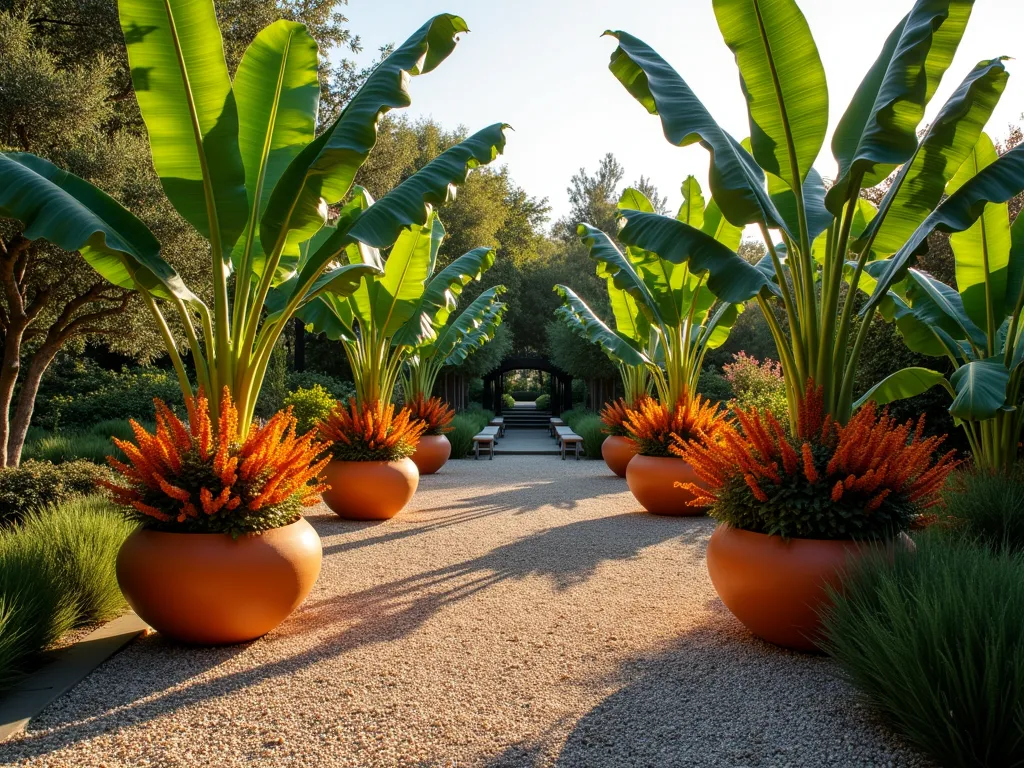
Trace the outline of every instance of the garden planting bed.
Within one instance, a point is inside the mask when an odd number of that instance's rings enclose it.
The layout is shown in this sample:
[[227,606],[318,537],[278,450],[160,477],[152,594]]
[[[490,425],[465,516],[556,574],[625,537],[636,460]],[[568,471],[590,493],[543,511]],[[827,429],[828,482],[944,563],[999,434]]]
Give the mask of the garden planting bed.
[[791,766],[929,766],[868,714],[831,660],[778,649],[751,637],[719,602],[708,577],[703,553],[715,523],[707,518],[664,518],[641,513],[622,479],[614,477],[601,462],[561,462],[518,455],[499,462],[452,461],[435,476],[424,478],[410,506],[396,518],[379,524],[342,521],[323,507],[312,509],[309,518],[324,541],[322,577],[302,608],[270,635],[244,646],[190,649],[153,635],[139,639],[32,721],[27,735],[0,746],[0,763],[13,765],[96,766],[296,765],[301,766]]

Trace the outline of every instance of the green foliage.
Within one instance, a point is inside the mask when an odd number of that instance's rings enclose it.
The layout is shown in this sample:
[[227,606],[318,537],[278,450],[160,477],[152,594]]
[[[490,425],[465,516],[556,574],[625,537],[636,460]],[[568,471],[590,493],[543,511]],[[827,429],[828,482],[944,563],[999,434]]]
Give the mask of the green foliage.
[[600,417],[595,411],[579,406],[561,413],[560,417],[568,427],[578,434],[577,426],[584,420],[595,416]]
[[88,495],[96,492],[95,484],[98,479],[110,479],[111,473],[106,468],[88,461],[73,461],[59,465],[30,460],[18,466],[0,469],[0,526],[16,522],[28,513],[50,505],[61,503],[73,496]]
[[618,369],[601,348],[575,332],[563,320],[553,320],[546,325],[547,339],[551,362],[560,369],[580,379],[603,378],[617,378]]
[[10,682],[25,657],[45,648],[74,626],[108,620],[123,611],[126,605],[116,581],[115,566],[117,552],[135,526],[102,499],[95,498],[73,500],[27,515],[20,525],[0,532],[0,682]]
[[753,408],[769,412],[780,421],[784,422],[788,420],[788,404],[781,364],[771,360],[761,362],[741,351],[734,356],[733,362],[726,364],[723,368],[725,378],[735,395],[731,405],[735,408],[746,410]]
[[510,393],[513,399],[517,402],[534,402],[544,393],[540,390],[515,390]]
[[550,395],[545,393],[540,395],[536,398],[535,405],[538,410],[548,410],[550,407]]
[[576,419],[573,431],[583,438],[583,449],[587,458],[602,458],[601,447],[607,436],[603,429],[603,423],[599,416],[592,415]]
[[256,402],[255,415],[262,419],[267,419],[284,407],[286,397],[289,392],[287,370],[287,353],[283,344],[279,342],[273,349],[270,355],[268,367]]
[[1009,475],[976,468],[961,471],[955,475],[947,485],[944,494],[945,508],[941,511],[969,537],[977,538],[997,548],[1007,548],[1024,552],[1024,469],[1019,464]]
[[[134,440],[134,432],[129,419],[109,419],[100,422],[92,426],[89,430],[88,434],[94,435],[106,438],[117,438],[123,440]],[[155,422],[139,419],[135,420],[152,433],[155,428]]]
[[467,457],[473,450],[473,439],[487,424],[488,420],[484,420],[476,413],[465,412],[455,416],[451,422],[452,430],[447,436],[452,446],[451,458],[458,459]]
[[288,392],[294,392],[301,389],[311,389],[316,386],[323,388],[337,401],[346,402],[355,395],[355,388],[352,382],[337,378],[326,374],[308,371],[300,372],[292,371],[287,374],[286,382]]
[[22,453],[22,460],[33,460],[58,464],[79,460],[85,460],[96,464],[105,465],[107,455],[123,458],[123,454],[116,448],[110,439],[93,433],[62,433],[43,436],[31,442],[27,442]]
[[730,399],[734,396],[734,392],[728,380],[714,369],[706,366],[701,372],[698,382],[697,389],[698,393],[709,400],[721,403]]
[[91,361],[76,367],[76,372],[65,379],[63,375],[68,366],[57,366],[44,381],[45,387],[40,392],[37,412],[33,418],[33,424],[48,429],[59,429],[63,431],[90,430],[98,423],[110,420],[134,418],[138,420],[152,421],[154,414],[153,399],[159,398],[180,412],[184,411],[180,387],[173,373],[158,368],[138,368],[115,371],[104,370]]
[[502,402],[504,407],[510,409],[515,407],[516,401],[513,396],[505,392],[502,396]]
[[916,552],[897,551],[894,557],[883,553],[863,560],[845,580],[841,594],[832,593],[833,606],[823,614],[828,650],[882,718],[937,763],[952,768],[1007,767],[1024,765],[1024,622],[1024,555],[965,543],[957,538],[931,532],[919,538]]
[[336,398],[323,387],[318,384],[314,384],[311,388],[300,388],[288,394],[284,399],[283,403],[284,407],[291,407],[297,422],[296,432],[302,434],[314,429],[319,423],[328,417],[338,402]]

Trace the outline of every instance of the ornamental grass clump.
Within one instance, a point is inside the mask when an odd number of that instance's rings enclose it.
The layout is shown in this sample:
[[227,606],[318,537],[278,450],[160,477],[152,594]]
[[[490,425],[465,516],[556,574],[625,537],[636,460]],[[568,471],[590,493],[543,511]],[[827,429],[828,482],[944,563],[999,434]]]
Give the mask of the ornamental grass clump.
[[718,406],[696,394],[692,399],[682,400],[672,410],[659,401],[649,397],[644,399],[634,408],[627,408],[625,425],[627,436],[637,446],[640,456],[670,457],[678,454],[672,451],[673,445],[700,444],[717,442],[722,431],[728,422]]
[[438,397],[426,398],[421,394],[413,398],[407,405],[413,419],[420,421],[424,424],[423,435],[434,436],[444,435],[453,430],[452,421],[455,416],[454,410]]
[[924,511],[938,503],[946,479],[957,465],[953,450],[936,457],[945,436],[924,437],[924,416],[915,423],[898,424],[884,411],[879,415],[872,403],[863,408],[843,427],[825,413],[819,388],[808,386],[798,419],[800,433],[794,437],[771,413],[753,409],[736,412],[737,425],[723,425],[716,440],[686,442],[676,437],[671,452],[690,463],[705,486],[685,482],[681,487],[695,496],[687,504],[709,507],[711,516],[735,528],[790,538],[884,540],[926,520]]
[[420,438],[426,428],[426,424],[416,419],[408,408],[403,408],[396,413],[394,404],[377,402],[361,405],[352,397],[347,407],[339,403],[328,419],[319,425],[320,436],[330,442],[330,452],[334,459],[342,461],[396,461],[409,457],[414,453]]
[[228,391],[221,395],[220,412],[216,425],[210,420],[208,404],[203,391],[190,406],[187,425],[162,401],[156,400],[156,430],[152,434],[134,421],[135,442],[115,439],[115,444],[127,455],[127,464],[111,458],[109,462],[127,483],[100,482],[130,514],[151,529],[184,533],[229,533],[234,536],[286,526],[301,518],[300,508],[318,503],[320,494],[326,487],[319,476],[330,459],[320,457],[330,446],[317,440],[314,432],[296,435],[296,421],[290,409],[277,413],[264,424],[253,424],[244,439],[239,433],[238,412]]

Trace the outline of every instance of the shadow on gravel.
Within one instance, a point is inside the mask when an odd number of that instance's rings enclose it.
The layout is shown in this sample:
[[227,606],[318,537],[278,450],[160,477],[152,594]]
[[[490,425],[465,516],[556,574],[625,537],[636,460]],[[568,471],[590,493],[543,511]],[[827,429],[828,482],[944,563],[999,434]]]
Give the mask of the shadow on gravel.
[[[607,684],[621,687],[577,721],[567,736],[547,733],[534,742],[513,745],[486,763],[487,768],[520,768],[553,764],[559,768],[689,768],[694,765],[710,768],[809,768],[863,766],[922,767],[929,765],[861,707],[854,691],[840,679],[837,668],[825,657],[785,651],[749,636],[724,607],[710,615],[706,623],[686,634],[659,653],[629,660]],[[553,743],[565,738],[560,750]]]
[[[495,493],[466,495],[455,503],[443,506],[411,509],[379,535],[324,546],[324,555],[355,550],[382,543],[397,541],[501,514],[519,515],[534,512],[547,507],[566,510],[578,508],[580,502],[615,494],[621,494],[627,490],[620,478],[601,476],[582,484],[579,478],[571,477],[549,481],[527,482]],[[308,518],[320,534],[326,536],[364,529],[378,524],[342,520],[334,516],[318,516]],[[629,497],[630,506],[640,507]],[[422,516],[427,516],[430,521],[424,524]]]

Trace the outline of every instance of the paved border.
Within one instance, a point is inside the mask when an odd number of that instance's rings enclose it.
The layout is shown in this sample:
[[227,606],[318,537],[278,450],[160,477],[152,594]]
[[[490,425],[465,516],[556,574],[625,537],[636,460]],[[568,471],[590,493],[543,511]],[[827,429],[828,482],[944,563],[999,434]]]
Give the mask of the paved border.
[[32,718],[73,687],[104,662],[148,629],[148,625],[132,611],[103,625],[76,643],[55,653],[53,661],[26,677],[6,693],[0,704],[0,743],[24,731]]

